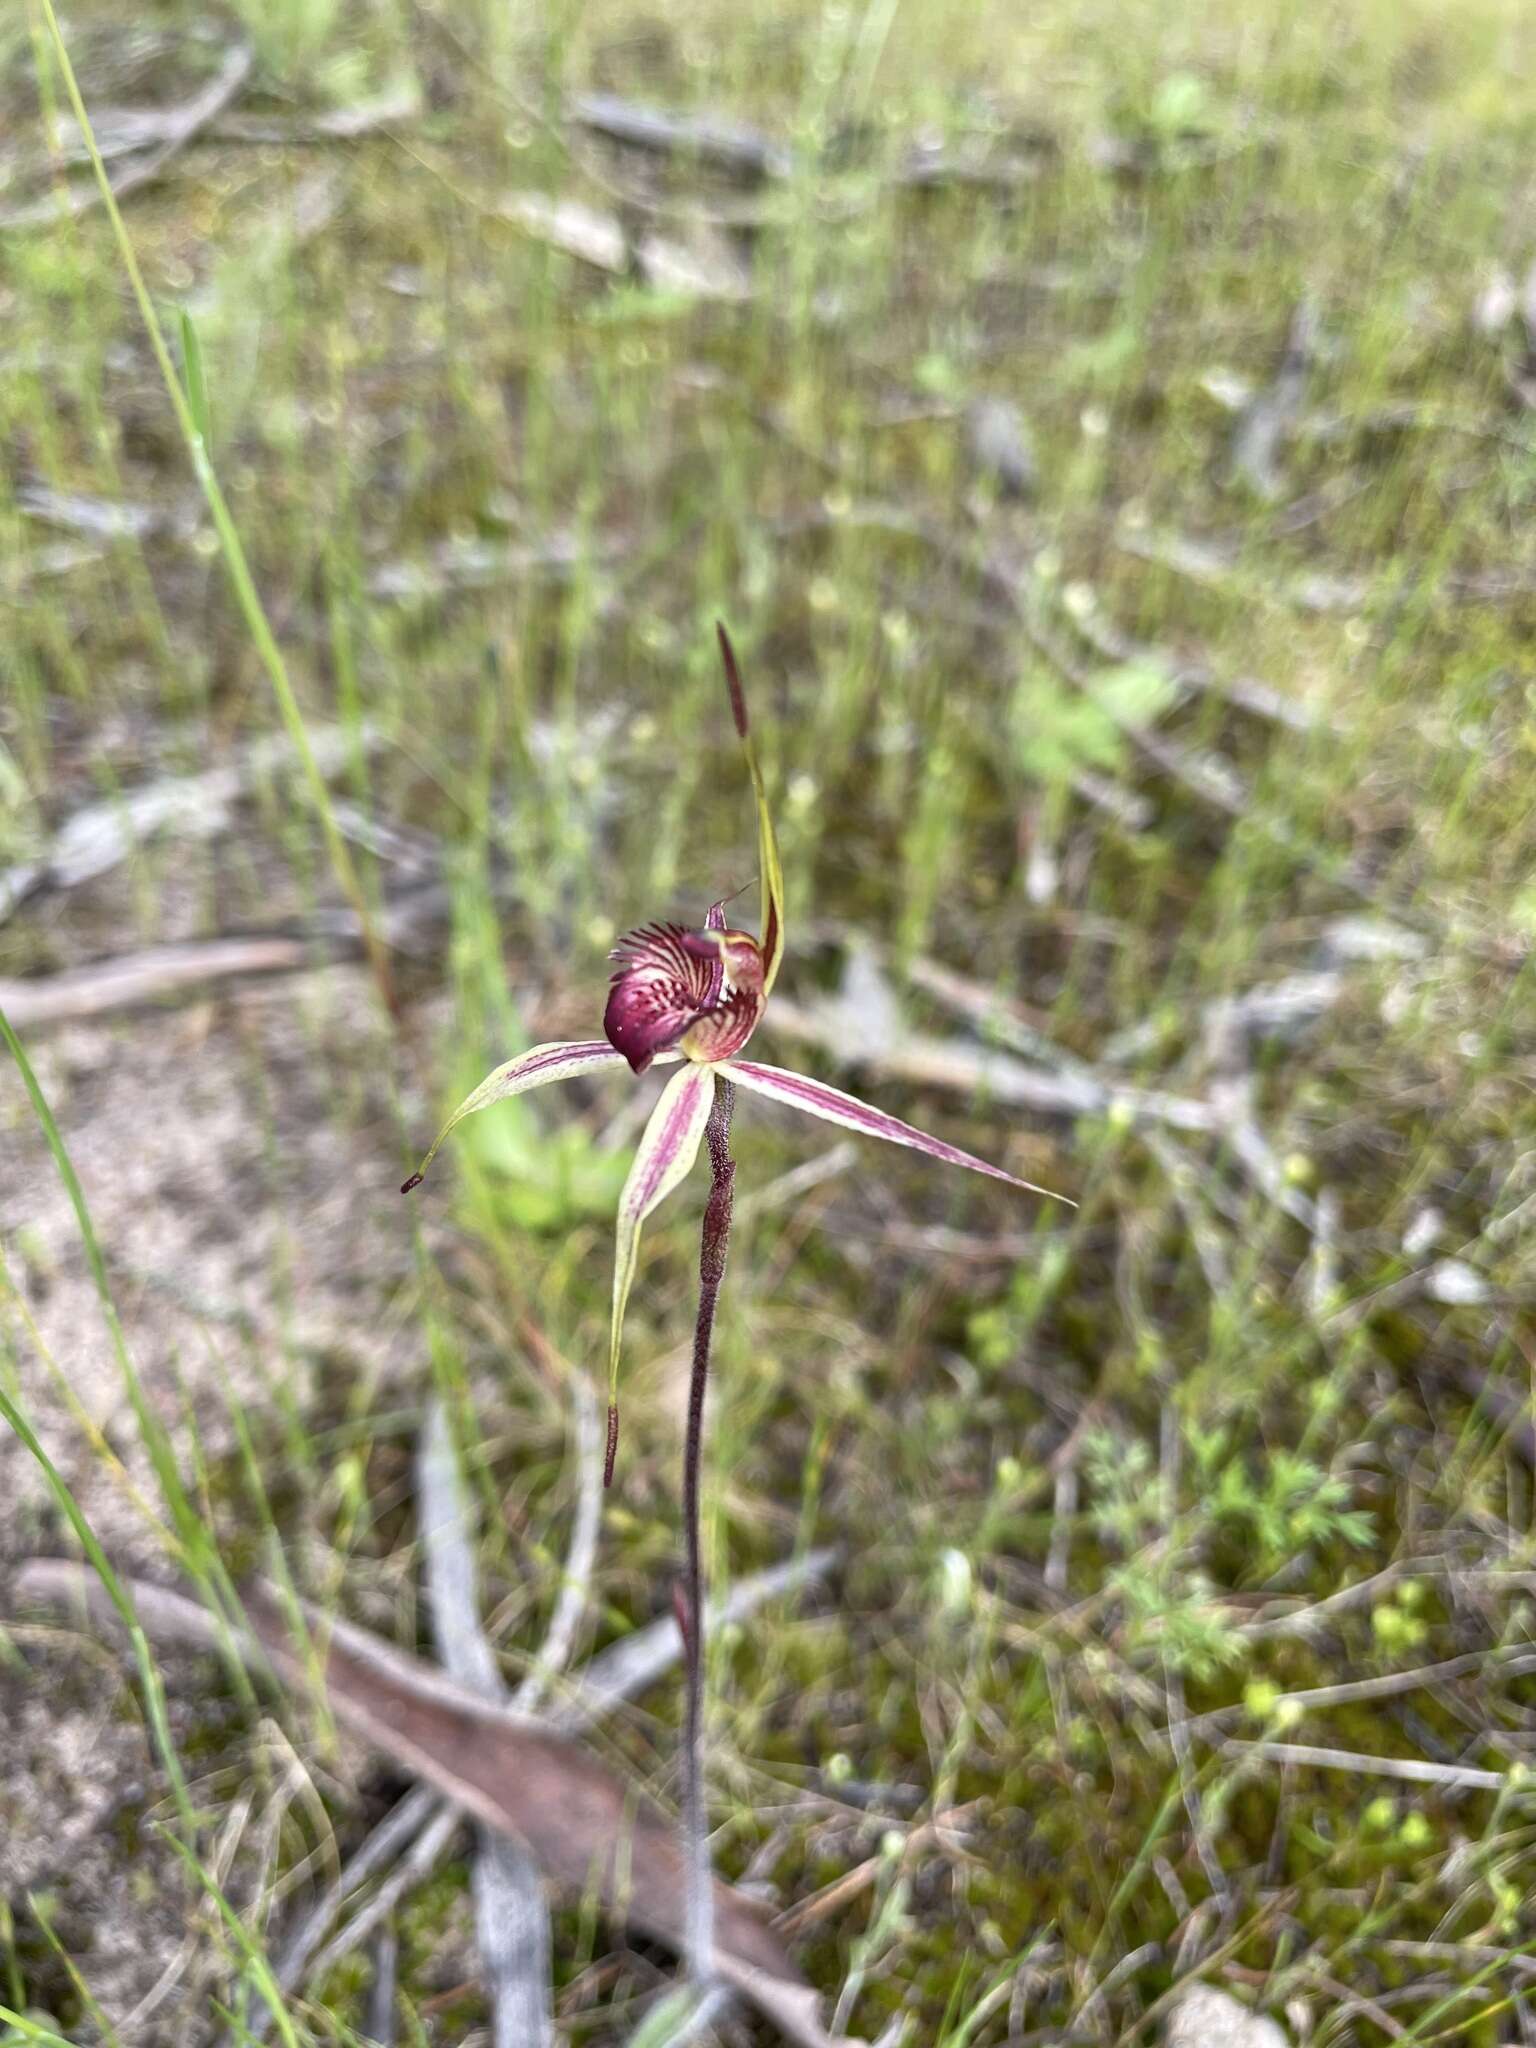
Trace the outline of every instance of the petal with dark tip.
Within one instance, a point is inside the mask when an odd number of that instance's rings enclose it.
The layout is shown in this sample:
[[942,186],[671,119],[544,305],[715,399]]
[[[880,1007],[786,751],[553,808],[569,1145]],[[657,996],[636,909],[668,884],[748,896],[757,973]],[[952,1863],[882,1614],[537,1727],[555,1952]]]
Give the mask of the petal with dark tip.
[[644,1072],[658,1052],[675,1043],[720,985],[716,965],[691,953],[684,942],[688,935],[683,927],[671,923],[646,926],[626,936],[610,955],[619,965],[608,996],[603,1023],[606,1039],[637,1073]]
[[458,1106],[437,1135],[415,1174],[402,1185],[401,1193],[408,1192],[421,1182],[440,1146],[461,1120],[494,1102],[590,1070],[622,1064],[621,1053],[602,1041],[548,1043],[539,1045],[499,1066]]
[[944,1162],[1002,1180],[1015,1187],[1075,1206],[1068,1198],[1017,1177],[1004,1170],[929,1135],[895,1117],[829,1085],[788,1070],[737,1060],[726,1071],[726,1077],[751,1091],[859,1133],[923,1152]]

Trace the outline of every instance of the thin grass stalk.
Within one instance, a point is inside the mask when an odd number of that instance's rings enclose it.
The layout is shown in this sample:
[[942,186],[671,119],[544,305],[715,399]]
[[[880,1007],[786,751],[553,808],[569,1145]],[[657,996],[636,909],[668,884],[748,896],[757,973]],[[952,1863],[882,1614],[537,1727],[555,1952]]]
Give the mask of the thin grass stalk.
[[724,1275],[732,1217],[735,1165],[730,1153],[730,1131],[735,1095],[733,1084],[720,1077],[706,1132],[713,1181],[704,1211],[701,1238],[699,1304],[695,1330],[684,1458],[683,1499],[686,1557],[682,1615],[686,1674],[684,1744],[684,1836],[688,1881],[687,1914],[688,1962],[693,1976],[702,1985],[713,1976],[713,1901],[708,1819],[703,1767],[704,1607],[700,1498],[703,1428],[711,1342],[720,1286]]
[[161,1677],[129,1594],[111,1566],[92,1527],[19,1406],[0,1387],[0,1417],[35,1462],[123,1624],[140,1683],[151,1741],[166,1771],[181,1826],[190,1837],[195,1832],[196,1818],[170,1726],[167,1702]]
[[232,1626],[240,1618],[240,1602],[211,1535],[185,1489],[167,1433],[149,1403],[128,1345],[107,1274],[105,1259],[78,1175],[56,1120],[22,1044],[4,1011],[0,1008],[0,1042],[16,1066],[34,1114],[71,1205],[113,1352],[138,1429],[161,1489],[183,1565],[201,1587],[213,1608]]
[[189,397],[178,374],[114,194],[51,0],[41,0],[55,55],[137,307],[168,394],[195,475],[209,509],[230,582],[253,643],[269,677],[283,721],[298,758],[338,885],[355,913],[373,976],[389,1015],[398,1014],[387,954],[357,871],[340,830],[283,657],[255,585],[243,547]]

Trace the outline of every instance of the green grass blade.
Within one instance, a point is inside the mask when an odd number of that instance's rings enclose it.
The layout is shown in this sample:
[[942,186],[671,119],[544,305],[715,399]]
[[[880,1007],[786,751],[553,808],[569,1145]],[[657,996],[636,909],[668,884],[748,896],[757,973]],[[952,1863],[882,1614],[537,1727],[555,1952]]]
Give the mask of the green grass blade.
[[112,188],[51,0],[40,0],[70,105],[78,124],[130,286],[210,515],[240,611],[271,683],[284,724],[299,760],[337,882],[356,915],[369,962],[385,1006],[393,1015],[396,1007],[387,955],[358,874],[344,840],[284,660],[254,582],[239,534],[216,474],[198,414],[179,377]]
[[282,1992],[265,1956],[210,1874],[192,1851],[184,1844],[168,1836],[171,1846],[182,1859],[217,1907],[261,1996],[267,2004],[285,2048],[301,2048]]
[[183,372],[187,402],[198,434],[205,447],[211,450],[212,438],[205,365],[194,321],[189,309],[182,307],[180,314]]
[[0,1039],[16,1066],[70,1202],[124,1387],[175,1531],[180,1550],[180,1562],[214,1605],[223,1609],[227,1621],[239,1615],[239,1602],[203,1519],[185,1490],[171,1445],[146,1396],[115,1305],[101,1247],[85,1196],[56,1120],[21,1043],[4,1011],[0,1008]]
[[76,2048],[66,2038],[6,2005],[0,2004],[0,2022],[13,2030],[13,2039],[18,2043],[36,2044],[36,2048]]
[[152,1739],[168,1776],[182,1823],[190,1834],[194,1823],[189,1794],[170,1730],[162,1682],[127,1590],[118,1578],[77,1501],[13,1398],[0,1386],[0,1416],[40,1468],[49,1487],[124,1626],[139,1677]]

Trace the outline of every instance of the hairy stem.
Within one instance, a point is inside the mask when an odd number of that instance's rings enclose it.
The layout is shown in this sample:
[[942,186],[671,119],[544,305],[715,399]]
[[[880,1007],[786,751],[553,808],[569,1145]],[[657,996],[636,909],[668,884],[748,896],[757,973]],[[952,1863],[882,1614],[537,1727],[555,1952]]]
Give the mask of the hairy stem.
[[704,1597],[700,1518],[700,1481],[704,1413],[712,1332],[731,1228],[735,1165],[728,1149],[735,1091],[731,1083],[721,1077],[706,1131],[713,1180],[704,1211],[701,1242],[699,1302],[694,1341],[683,1480],[686,1563],[679,1618],[684,1640],[686,1678],[684,1835],[688,1877],[688,1962],[694,1978],[702,1983],[713,1975],[713,1897],[703,1765]]

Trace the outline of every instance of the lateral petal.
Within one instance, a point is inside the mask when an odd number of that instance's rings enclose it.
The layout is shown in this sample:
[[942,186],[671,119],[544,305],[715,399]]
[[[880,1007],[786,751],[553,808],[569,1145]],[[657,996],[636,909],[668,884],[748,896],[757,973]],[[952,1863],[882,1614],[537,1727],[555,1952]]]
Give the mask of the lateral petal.
[[1076,1206],[1069,1199],[1022,1179],[923,1132],[901,1120],[842,1091],[798,1073],[743,1060],[732,1060],[725,1070],[726,1077],[759,1094],[861,1134],[923,1152],[946,1163],[1002,1180],[1017,1188]]
[[624,1064],[624,1056],[605,1041],[553,1042],[534,1047],[493,1070],[454,1111],[435,1138],[416,1173],[401,1186],[404,1194],[419,1184],[443,1142],[462,1119],[496,1101],[594,1069]]

